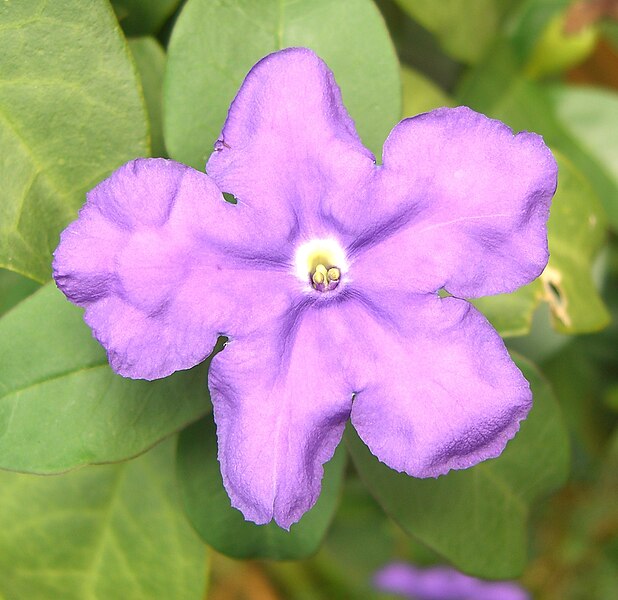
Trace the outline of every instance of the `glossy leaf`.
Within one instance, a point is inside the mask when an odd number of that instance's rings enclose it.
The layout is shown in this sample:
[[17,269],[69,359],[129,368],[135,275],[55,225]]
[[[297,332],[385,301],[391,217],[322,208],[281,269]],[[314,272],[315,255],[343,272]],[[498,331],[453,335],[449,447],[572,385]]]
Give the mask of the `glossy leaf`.
[[180,510],[173,474],[173,442],[169,441],[131,462],[115,465],[91,467],[60,476],[48,477],[0,472],[0,593],[8,599],[49,600],[53,598],[72,600],[200,600],[204,593],[206,573],[205,549],[184,518]]
[[321,495],[315,506],[286,532],[273,523],[259,526],[244,520],[242,513],[232,507],[223,485],[217,458],[217,447],[215,427],[212,417],[206,417],[181,433],[179,440],[177,470],[183,501],[190,520],[205,542],[220,552],[236,558],[267,558],[283,560],[295,560],[309,556],[317,550],[331,521],[337,505],[345,461],[345,450],[341,446],[326,466]]
[[539,41],[547,30],[551,21],[567,8],[571,0],[523,0],[519,4],[515,13],[512,17],[508,28],[510,37],[517,56],[523,64],[536,49]]
[[568,31],[568,13],[562,12],[552,18],[535,46],[534,50],[525,65],[525,74],[534,79],[555,75],[574,67],[585,60],[595,49],[598,39],[598,29],[591,24],[576,32]]
[[136,36],[157,33],[162,27],[167,19],[171,17],[174,11],[180,3],[180,0],[111,0],[112,5],[116,13],[118,19],[124,31],[129,35]]
[[129,47],[133,55],[140,77],[149,118],[151,145],[151,157],[166,157],[166,152],[163,137],[162,112],[163,79],[166,57],[164,50],[156,39],[152,37],[142,37],[129,40]]
[[403,90],[403,108],[402,117],[409,117],[441,107],[446,106],[454,106],[454,102],[439,86],[423,75],[410,67],[403,67],[401,75]]
[[82,320],[82,310],[72,306],[51,282],[0,319],[0,468],[37,473],[54,473],[85,464],[118,461],[138,454],[206,413],[210,407],[206,384],[206,365],[154,382],[124,379],[111,371],[104,352]]
[[543,294],[541,287],[537,280],[513,293],[484,297],[475,299],[471,302],[483,313],[502,337],[509,337],[525,335],[530,331],[534,312]]
[[269,53],[290,46],[304,46],[312,49],[325,60],[333,71],[342,90],[345,103],[365,144],[380,156],[383,140],[399,119],[401,111],[399,67],[395,52],[378,9],[370,0],[265,0],[258,2],[238,0],[222,3],[205,0],[188,0],[175,25],[170,43],[165,85],[165,142],[171,157],[202,170],[222,127],[230,104],[247,73],[256,62]]
[[32,280],[22,276],[14,272],[0,268],[0,316],[38,289],[40,285]]
[[[560,121],[563,125],[581,144],[602,165],[618,187],[618,137],[615,132],[618,127],[618,94],[608,90],[586,87],[556,86],[550,89],[549,97]],[[618,205],[618,193],[608,200]]]
[[464,65],[445,53],[435,36],[416,21],[393,0],[380,0],[378,4],[384,18],[402,64],[409,66],[427,75],[444,89],[452,89],[464,69]]
[[131,59],[109,4],[103,0],[48,2],[41,0],[26,2],[4,2],[0,3],[0,150],[0,180],[2,184],[0,207],[0,266],[43,282],[51,277],[51,253],[57,244],[59,231],[73,218],[84,201],[84,193],[118,166],[130,159],[147,153],[146,115]]
[[590,461],[592,457],[598,458],[602,454],[608,425],[608,415],[600,413],[597,398],[601,398],[604,381],[604,372],[600,365],[591,359],[589,351],[585,344],[585,337],[574,338],[556,353],[543,363],[543,369],[557,395],[569,429],[574,452],[578,459],[574,466],[574,477],[589,477]]
[[499,15],[496,2],[492,0],[444,0],[429,2],[425,0],[395,0],[412,17],[430,31],[435,34],[446,52],[455,58],[468,63],[473,63],[480,58],[498,30]]
[[531,384],[534,396],[534,406],[527,420],[522,423],[521,429],[499,458],[486,461],[467,470],[455,471],[436,479],[418,479],[393,471],[377,460],[352,430],[347,431],[347,439],[354,463],[366,485],[388,514],[406,531],[449,560],[459,569],[478,576],[493,578],[510,578],[520,575],[526,562],[527,540],[527,520],[531,504],[536,498],[549,492],[564,482],[568,472],[568,438],[558,406],[547,383],[530,363],[518,359],[518,364]]
[[578,333],[599,330],[609,323],[610,315],[598,292],[592,273],[593,261],[606,238],[606,220],[604,211],[592,188],[577,169],[562,156],[557,155],[559,167],[559,180],[558,189],[552,206],[548,229],[550,260],[540,279],[543,285],[544,295],[550,306],[553,318],[552,322],[557,330],[566,333]]

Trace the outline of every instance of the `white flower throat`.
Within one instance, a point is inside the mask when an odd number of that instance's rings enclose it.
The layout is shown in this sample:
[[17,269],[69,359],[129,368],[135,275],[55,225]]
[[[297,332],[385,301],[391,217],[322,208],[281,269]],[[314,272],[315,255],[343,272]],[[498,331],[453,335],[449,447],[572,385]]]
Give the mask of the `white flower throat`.
[[337,288],[347,267],[345,254],[339,243],[333,239],[316,239],[305,243],[298,248],[295,257],[295,271],[298,278],[305,283],[309,283],[314,290],[321,292],[328,292]]

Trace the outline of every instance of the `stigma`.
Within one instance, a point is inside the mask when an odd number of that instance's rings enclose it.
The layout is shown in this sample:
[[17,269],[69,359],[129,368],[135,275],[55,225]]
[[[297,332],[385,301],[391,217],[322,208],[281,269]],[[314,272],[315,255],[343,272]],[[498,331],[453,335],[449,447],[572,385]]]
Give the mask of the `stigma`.
[[298,248],[295,258],[295,271],[297,276],[305,285],[309,283],[310,289],[320,292],[329,292],[337,288],[341,282],[347,263],[344,251],[336,240],[330,239],[316,239],[305,243]]

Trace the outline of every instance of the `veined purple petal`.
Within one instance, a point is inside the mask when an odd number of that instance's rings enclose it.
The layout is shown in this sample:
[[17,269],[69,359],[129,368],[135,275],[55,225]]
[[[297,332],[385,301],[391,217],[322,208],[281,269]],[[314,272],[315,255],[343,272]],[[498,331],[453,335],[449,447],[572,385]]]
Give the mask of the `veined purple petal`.
[[323,237],[333,225],[333,212],[340,212],[352,196],[364,196],[364,190],[373,173],[374,157],[360,142],[353,123],[343,104],[340,91],[331,72],[322,60],[307,48],[289,48],[266,57],[256,64],[247,76],[230,108],[227,120],[207,166],[207,171],[223,191],[231,193],[260,214],[283,239],[295,239],[300,235],[306,239]]
[[362,363],[364,368],[363,384],[357,387],[351,415],[352,424],[374,455],[393,469],[418,477],[437,477],[451,470],[470,467],[485,459],[498,456],[519,428],[519,421],[525,418],[531,407],[531,393],[528,383],[511,360],[501,339],[481,314],[466,301],[451,297],[441,298],[431,295],[400,298],[385,293],[375,305],[380,307],[379,318],[360,323],[356,327],[373,351]]
[[373,582],[375,587],[380,591],[399,595],[415,600],[530,600],[529,594],[515,582],[505,581],[486,581],[468,576],[448,567],[435,567],[423,569],[404,563],[392,563],[382,568],[374,575]]
[[110,363],[117,372],[128,377],[154,379],[194,366],[210,354],[220,334],[234,335],[249,332],[286,308],[291,292],[280,272],[284,258],[283,244],[271,248],[268,237],[253,239],[256,224],[247,210],[225,202],[215,184],[204,174],[174,162],[161,159],[139,159],[125,165],[91,191],[78,219],[63,232],[54,260],[54,276],[59,287],[72,301],[86,309],[85,319],[108,352]]
[[383,286],[414,291],[434,291],[443,287],[455,296],[470,297],[510,292],[531,281],[541,273],[548,260],[546,223],[551,199],[556,188],[557,166],[553,157],[540,136],[525,132],[515,135],[503,123],[488,118],[465,107],[438,109],[401,122],[391,133],[384,146],[382,167],[377,172],[371,196],[348,210],[350,221],[355,223],[359,234],[352,246],[352,253],[358,256],[356,268],[358,283],[365,286],[376,280]]
[[234,340],[213,360],[209,379],[219,440],[219,456],[225,485],[234,505],[249,519],[262,524],[274,518],[283,528],[298,520],[318,498],[323,463],[332,456],[351,410],[352,423],[374,454],[389,466],[419,477],[437,476],[455,468],[464,468],[499,454],[529,410],[531,397],[528,384],[512,362],[499,336],[470,304],[460,299],[417,296],[408,301],[408,308],[402,315],[393,299],[381,306],[349,287],[332,302],[305,302],[293,307],[283,319],[271,322],[272,330]]
[[341,438],[350,411],[353,388],[349,379],[348,359],[340,353],[354,338],[354,330],[350,329],[337,307],[327,304],[312,305],[306,302],[290,308],[287,314],[259,334],[233,340],[212,360],[209,383],[217,428],[219,456],[224,483],[234,506],[242,511],[246,519],[262,524],[274,520],[286,530],[312,507],[319,495],[323,473],[322,465],[330,459]]

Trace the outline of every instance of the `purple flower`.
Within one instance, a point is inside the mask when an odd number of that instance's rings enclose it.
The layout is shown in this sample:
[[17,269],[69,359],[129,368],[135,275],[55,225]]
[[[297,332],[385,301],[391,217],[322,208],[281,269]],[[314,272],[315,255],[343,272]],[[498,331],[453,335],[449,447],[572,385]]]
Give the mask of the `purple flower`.
[[393,563],[383,568],[374,575],[373,585],[380,591],[396,594],[416,600],[529,600],[530,596],[517,583],[505,581],[490,582],[468,576],[448,567],[437,567],[422,569],[403,563]]
[[[265,57],[251,70],[231,106],[223,131],[207,164],[208,175],[166,159],[137,159],[120,168],[91,191],[78,219],[63,232],[53,265],[56,282],[69,299],[86,309],[84,318],[108,353],[111,368],[126,377],[156,379],[197,364],[208,356],[221,334],[230,340],[212,362],[209,375],[223,479],[233,505],[254,523],[276,522],[286,529],[314,504],[319,494],[324,463],[331,458],[348,418],[374,454],[389,466],[417,477],[434,477],[499,455],[532,406],[529,385],[508,356],[502,340],[478,311],[462,298],[512,291],[538,277],[547,262],[546,220],[556,184],[556,162],[538,134],[514,134],[506,126],[464,107],[436,110],[399,123],[385,142],[382,166],[360,142],[330,69],[308,49],[293,48]],[[221,191],[235,195],[237,204],[224,201]],[[441,298],[437,292],[443,287],[454,297]]]

